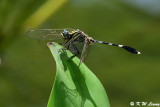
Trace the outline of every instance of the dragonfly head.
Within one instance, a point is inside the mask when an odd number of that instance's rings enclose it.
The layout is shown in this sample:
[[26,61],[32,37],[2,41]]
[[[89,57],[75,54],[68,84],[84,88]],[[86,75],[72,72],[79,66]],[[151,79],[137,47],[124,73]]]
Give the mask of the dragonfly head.
[[68,31],[66,30],[65,30],[61,33],[64,38],[65,39],[69,39],[70,37],[70,35]]

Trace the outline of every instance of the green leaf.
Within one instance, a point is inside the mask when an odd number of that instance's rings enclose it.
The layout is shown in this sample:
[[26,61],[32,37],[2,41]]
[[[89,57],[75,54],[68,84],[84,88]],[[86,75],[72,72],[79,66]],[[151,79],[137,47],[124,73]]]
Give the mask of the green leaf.
[[56,76],[53,87],[51,93],[48,103],[48,106],[46,107],[110,107],[106,92],[102,85],[95,75],[90,71],[84,63],[81,64],[79,68],[78,66],[80,61],[79,58],[76,57],[71,60],[68,59],[73,55],[73,54],[67,50],[65,50],[62,46],[52,42],[53,43],[48,43],[48,47],[49,47],[55,59],[57,67],[57,71]]

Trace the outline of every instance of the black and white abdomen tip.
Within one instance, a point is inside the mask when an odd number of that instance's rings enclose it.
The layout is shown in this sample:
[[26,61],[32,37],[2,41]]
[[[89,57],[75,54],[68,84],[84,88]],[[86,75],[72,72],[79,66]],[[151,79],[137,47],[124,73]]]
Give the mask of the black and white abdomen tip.
[[131,47],[122,45],[118,45],[118,47],[121,47],[126,50],[132,53],[137,54],[141,54],[141,52],[140,52],[135,49]]
[[113,43],[106,42],[95,40],[93,41],[95,42],[105,44],[113,46],[116,46],[124,49],[128,51],[129,52],[136,54],[142,54],[140,52],[133,48],[128,46],[115,44]]

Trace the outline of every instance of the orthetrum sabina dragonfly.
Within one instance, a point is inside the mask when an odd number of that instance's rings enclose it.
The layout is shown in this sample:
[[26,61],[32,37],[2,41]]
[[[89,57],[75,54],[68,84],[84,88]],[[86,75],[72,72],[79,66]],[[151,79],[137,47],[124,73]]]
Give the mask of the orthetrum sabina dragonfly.
[[105,44],[122,48],[128,51],[129,52],[136,54],[141,54],[140,52],[133,48],[128,46],[115,44],[113,43],[106,42],[95,40],[94,39],[78,29],[73,29],[68,28],[64,29],[36,29],[30,30],[27,34],[28,37],[36,39],[41,42],[41,41],[52,42],[56,42],[60,44],[68,50],[72,52],[75,55],[70,58],[72,58],[78,55],[80,55],[80,60],[79,67],[84,57],[85,53],[88,46],[94,43],[98,43]]

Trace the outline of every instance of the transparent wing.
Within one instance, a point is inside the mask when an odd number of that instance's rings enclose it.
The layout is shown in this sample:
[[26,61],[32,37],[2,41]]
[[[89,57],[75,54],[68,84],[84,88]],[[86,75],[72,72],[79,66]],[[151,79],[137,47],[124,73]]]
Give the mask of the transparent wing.
[[87,42],[87,38],[85,38],[84,44],[81,55],[80,60],[79,67],[81,63],[85,57],[85,53],[87,49],[88,45]]
[[40,41],[40,43],[43,42],[52,42],[63,43],[64,41],[64,39],[61,34],[64,30],[66,30],[70,32],[74,30],[75,29],[65,28],[67,29],[63,28],[65,29],[34,29],[30,30],[27,32],[27,36],[28,38],[37,39],[39,43]]

